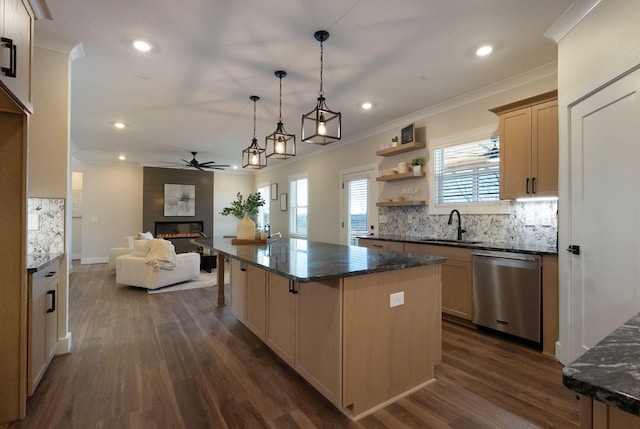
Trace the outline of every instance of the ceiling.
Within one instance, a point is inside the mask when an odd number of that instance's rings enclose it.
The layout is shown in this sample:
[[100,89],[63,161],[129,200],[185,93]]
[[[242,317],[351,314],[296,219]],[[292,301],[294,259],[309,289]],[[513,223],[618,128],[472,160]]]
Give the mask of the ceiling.
[[[327,0],[314,2],[295,0],[199,0],[160,2],[156,0],[47,0],[54,19],[36,21],[36,36],[49,33],[81,43],[84,55],[72,62],[71,135],[74,145],[73,157],[86,162],[117,162],[118,155],[125,155],[128,163],[165,167],[159,161],[191,160],[191,151],[196,151],[200,162],[215,160],[219,164],[241,165],[241,150],[250,144],[253,133],[253,104],[249,97],[257,94],[257,142],[264,147],[264,137],[275,130],[278,117],[279,85],[275,70],[288,72],[283,81],[282,116],[286,131],[297,135],[299,157],[331,147],[300,143],[301,115],[314,109],[320,83],[320,43],[313,38],[316,30],[328,30],[331,36],[324,44],[324,90],[329,108],[342,112],[343,138],[340,145],[394,120],[557,60],[556,44],[543,36],[574,0]],[[142,54],[131,48],[132,40],[140,38],[152,42],[154,50]],[[492,55],[477,58],[475,49],[486,42],[495,46]],[[365,112],[359,105],[365,101],[373,102],[373,108]],[[127,124],[123,130],[114,129],[117,120]],[[269,159],[269,166],[291,161]]]

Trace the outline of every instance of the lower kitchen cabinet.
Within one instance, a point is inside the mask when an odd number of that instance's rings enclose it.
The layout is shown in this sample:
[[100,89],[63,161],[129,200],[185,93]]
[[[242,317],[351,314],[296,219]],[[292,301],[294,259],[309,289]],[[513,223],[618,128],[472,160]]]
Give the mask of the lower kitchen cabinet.
[[41,271],[35,272],[29,276],[28,317],[28,377],[28,396],[33,394],[53,357],[56,351],[57,343],[57,301],[59,262],[54,262]]
[[290,284],[291,280],[269,272],[268,277],[267,300],[267,329],[266,342],[268,346],[290,365],[294,366],[296,323],[297,297],[292,291]]
[[446,257],[447,261],[442,264],[441,274],[442,290],[442,312],[454,316],[471,321],[473,304],[472,301],[472,284],[473,280],[472,267],[472,258],[471,249],[442,246],[438,246],[410,243],[404,243],[404,249],[406,253],[415,253]]
[[588,397],[580,395],[580,429],[617,429],[621,428],[630,429],[640,429],[640,417],[626,412]]
[[245,305],[246,283],[246,270],[243,265],[239,260],[231,258],[230,261],[230,308],[235,317],[243,323],[245,319]]
[[267,280],[266,271],[255,266],[251,265],[246,265],[246,283],[245,318],[244,322],[246,326],[256,334],[261,340],[265,341],[266,337],[266,297],[267,291],[266,282]]

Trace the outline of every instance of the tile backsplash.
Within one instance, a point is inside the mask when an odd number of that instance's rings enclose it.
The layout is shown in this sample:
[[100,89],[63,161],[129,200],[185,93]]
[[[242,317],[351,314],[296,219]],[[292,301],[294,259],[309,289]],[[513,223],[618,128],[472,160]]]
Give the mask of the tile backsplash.
[[64,223],[65,217],[64,213],[65,199],[35,198],[28,198],[27,205],[28,224],[27,237],[27,254],[54,253],[60,253],[64,252]]
[[[462,226],[467,232],[463,235],[463,239],[468,240],[491,242],[516,242],[536,245],[557,247],[557,201],[545,201],[543,202],[511,202],[511,214],[489,215],[479,215],[465,214],[461,216]],[[379,215],[387,218],[385,223],[379,222],[379,233],[384,234],[451,239],[456,239],[457,218],[455,217],[452,225],[447,225],[448,215],[432,215],[428,213],[428,206],[406,206],[404,207],[381,207]]]

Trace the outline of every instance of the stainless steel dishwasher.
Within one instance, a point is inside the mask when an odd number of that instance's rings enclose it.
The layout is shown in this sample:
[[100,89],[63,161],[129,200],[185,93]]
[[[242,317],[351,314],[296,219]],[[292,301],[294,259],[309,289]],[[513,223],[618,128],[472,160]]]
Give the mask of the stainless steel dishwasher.
[[536,255],[502,252],[482,251],[473,251],[473,322],[479,325],[526,339],[541,344],[541,257]]

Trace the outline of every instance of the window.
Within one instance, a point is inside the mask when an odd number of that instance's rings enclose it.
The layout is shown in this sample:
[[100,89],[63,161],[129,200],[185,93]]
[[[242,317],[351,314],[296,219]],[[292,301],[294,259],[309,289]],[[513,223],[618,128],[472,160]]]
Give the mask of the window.
[[452,204],[458,205],[466,203],[482,203],[499,201],[499,142],[498,137],[484,140],[444,147],[435,149],[433,153],[434,163],[434,201],[435,205]]
[[306,237],[308,232],[308,177],[302,177],[291,179],[290,184],[290,235],[297,236]]
[[259,207],[256,225],[259,228],[264,228],[265,226],[270,224],[270,218],[269,214],[270,208],[270,187],[268,184],[257,189],[259,194],[265,202],[264,206]]

